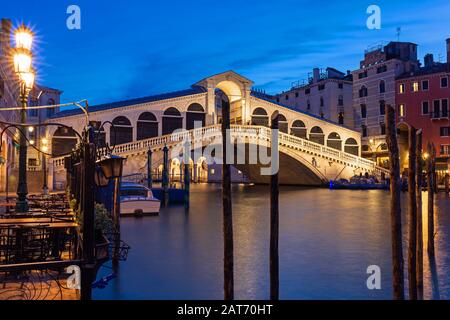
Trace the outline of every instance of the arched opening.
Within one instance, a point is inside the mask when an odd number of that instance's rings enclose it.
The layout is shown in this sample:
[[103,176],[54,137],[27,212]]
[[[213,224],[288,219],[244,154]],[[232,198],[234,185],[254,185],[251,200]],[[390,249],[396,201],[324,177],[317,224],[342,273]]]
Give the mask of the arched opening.
[[[220,98],[220,104],[216,104],[217,108],[217,115],[221,114],[221,107],[222,101],[229,102],[230,106],[230,123],[238,124],[242,124],[242,93],[239,85],[233,81],[227,80],[219,82],[216,86],[216,92]],[[224,99],[223,95],[225,95],[227,99]]]
[[309,140],[316,143],[324,145],[325,144],[324,137],[325,136],[322,129],[320,127],[316,126],[311,129],[309,137]]
[[197,172],[195,173],[197,180],[197,182],[207,182],[208,180],[208,168],[207,159],[204,157],[200,157],[197,162],[197,164],[196,168]]
[[265,109],[258,107],[253,111],[251,119],[251,123],[252,125],[263,126],[268,126],[269,124],[269,120],[268,115]]
[[115,117],[112,122],[115,127],[110,129],[110,141],[111,145],[116,145],[128,143],[133,141],[133,128],[130,121],[127,117],[123,116]]
[[307,131],[306,126],[304,122],[300,120],[296,120],[292,123],[291,130],[291,135],[292,135],[305,139],[307,139]]
[[58,128],[53,135],[52,140],[52,156],[57,157],[71,152],[76,146],[78,142],[77,136],[73,129],[65,127],[58,127]]
[[173,133],[174,131],[178,129],[182,129],[183,125],[183,119],[180,112],[175,108],[171,107],[164,111],[162,125],[162,134],[165,135]]
[[359,147],[357,141],[353,138],[348,138],[345,142],[344,151],[347,153],[352,154],[358,156],[359,154]]
[[171,177],[170,181],[181,181],[182,171],[182,167],[180,162],[178,158],[173,158],[170,165],[170,173]]
[[156,117],[153,113],[149,112],[143,112],[139,117],[137,123],[137,140],[141,140],[158,136],[158,122]]
[[327,140],[327,146],[334,149],[342,151],[342,142],[341,138],[339,134],[335,132],[333,132],[329,134]]
[[283,114],[279,114],[278,119],[279,117],[279,131],[284,133],[288,133],[288,123],[286,118]]
[[201,123],[201,127],[205,127],[205,111],[201,104],[195,103],[192,104],[188,106],[186,117],[186,130],[190,130],[195,128],[195,122],[197,122]]

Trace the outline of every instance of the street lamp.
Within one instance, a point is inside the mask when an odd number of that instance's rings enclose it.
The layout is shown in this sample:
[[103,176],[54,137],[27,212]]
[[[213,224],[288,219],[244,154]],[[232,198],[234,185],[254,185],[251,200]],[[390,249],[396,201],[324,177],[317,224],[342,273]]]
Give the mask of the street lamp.
[[[35,77],[35,73],[32,67],[32,55],[31,51],[33,40],[33,32],[23,25],[15,30],[14,34],[16,46],[14,49],[13,63],[14,61],[14,70],[18,77],[20,90],[21,117],[20,121],[23,126],[26,122],[26,110],[28,106],[28,100],[29,94],[34,85]],[[25,132],[20,131],[19,164],[19,176],[17,192],[16,212],[23,213],[28,211],[28,203],[26,197],[28,193],[26,172],[27,170],[27,149]]]

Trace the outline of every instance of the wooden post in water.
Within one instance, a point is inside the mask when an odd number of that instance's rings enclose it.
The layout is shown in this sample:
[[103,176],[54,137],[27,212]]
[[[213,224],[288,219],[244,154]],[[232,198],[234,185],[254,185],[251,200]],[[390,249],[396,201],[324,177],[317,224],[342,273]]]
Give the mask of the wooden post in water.
[[390,162],[390,192],[391,196],[390,205],[391,227],[393,278],[393,297],[397,300],[404,300],[404,274],[402,244],[401,206],[400,199],[401,188],[400,183],[400,174],[399,151],[397,139],[395,120],[395,112],[393,107],[389,105],[386,105],[386,135],[389,152]]
[[445,194],[448,196],[449,194],[449,175],[450,174],[446,173],[444,179]]
[[409,292],[409,300],[417,300],[416,262],[417,234],[417,217],[416,194],[416,130],[414,127],[410,127],[408,132],[409,136],[409,160],[408,183],[408,201],[409,205],[408,216],[409,235],[408,242],[408,270]]
[[[279,300],[279,184],[278,169],[274,174],[273,169],[270,181],[270,300]],[[271,118],[272,138],[273,140],[275,135],[278,139],[279,121],[279,115],[278,111],[275,111]],[[271,163],[272,167],[278,168],[278,161],[279,157],[278,152],[278,140],[276,143],[272,143],[271,155],[272,159]]]
[[152,175],[152,151],[150,147],[147,152],[147,186],[150,190],[152,187],[153,182]]
[[184,206],[186,210],[189,209],[190,203],[190,151],[190,143],[186,140],[185,146],[184,153],[183,151],[184,163]]
[[429,142],[427,148],[428,155],[427,164],[427,178],[428,200],[428,244],[427,242],[428,250],[428,255],[434,255],[434,183],[433,162],[433,158],[435,153],[431,144]]
[[233,236],[232,213],[231,177],[230,164],[227,164],[227,144],[231,142],[230,131],[229,133],[230,125],[230,105],[228,101],[222,100],[222,147],[223,155],[222,186],[223,208],[223,229],[224,251],[224,300],[234,300],[234,259]]
[[423,173],[422,136],[422,129],[419,129],[416,134],[417,137],[416,142],[416,222],[417,220],[416,226],[417,230],[416,239],[417,237],[416,246],[416,272],[417,294],[417,298],[422,301],[423,297],[423,233],[422,200],[422,177]]
[[168,157],[168,152],[169,150],[166,144],[163,149],[163,162],[162,183],[163,201],[163,205],[167,206],[169,202],[169,186]]

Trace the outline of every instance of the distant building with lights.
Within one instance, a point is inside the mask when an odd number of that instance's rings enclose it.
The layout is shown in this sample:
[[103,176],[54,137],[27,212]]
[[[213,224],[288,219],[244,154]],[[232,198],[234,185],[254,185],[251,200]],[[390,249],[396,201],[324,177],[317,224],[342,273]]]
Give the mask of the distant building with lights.
[[409,42],[391,42],[385,46],[381,45],[371,48],[365,51],[364,58],[360,63],[360,67],[352,72],[353,78],[353,98],[354,120],[354,128],[362,133],[362,155],[370,159],[377,161],[378,165],[384,166],[388,166],[388,151],[385,136],[385,104],[396,106],[396,89],[395,91],[396,78],[406,72],[413,72],[419,68],[419,62],[417,58],[417,45]]
[[312,73],[309,74],[307,80],[298,81],[293,83],[291,89],[285,92],[275,95],[274,99],[279,103],[292,107],[298,110],[304,111],[349,127],[353,127],[352,94],[352,76],[349,71],[345,73],[330,67],[325,70],[314,68]]
[[[405,72],[396,78],[396,93],[397,119],[401,141],[407,140],[406,132],[410,126],[423,130],[423,145],[425,150],[428,143],[434,143],[437,156],[437,171],[442,178],[448,172],[450,164],[450,128],[449,111],[450,89],[450,39],[446,39],[447,53],[447,58],[446,62],[435,62],[432,54],[427,54],[424,59],[424,66],[409,72]],[[403,157],[404,167],[407,167],[407,156]]]

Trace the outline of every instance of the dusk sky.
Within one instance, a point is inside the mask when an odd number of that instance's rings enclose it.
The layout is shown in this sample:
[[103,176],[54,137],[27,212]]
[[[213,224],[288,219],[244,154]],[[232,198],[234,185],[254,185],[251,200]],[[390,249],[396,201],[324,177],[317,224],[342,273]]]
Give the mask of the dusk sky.
[[[356,69],[367,47],[382,42],[397,40],[396,28],[401,26],[400,40],[418,43],[420,60],[428,52],[435,53],[435,60],[445,60],[445,39],[450,37],[450,2],[446,0],[357,1],[247,0],[208,1],[204,0],[150,1],[107,1],[103,0],[47,1],[23,0],[19,2],[2,1],[0,16],[12,19],[15,25],[21,22],[31,25],[37,34],[37,43],[35,49],[39,83],[65,91],[62,97],[63,102],[88,99],[91,105],[184,89],[205,77],[231,69],[255,81],[255,86],[272,93],[288,89],[293,81],[304,79],[313,67],[334,67],[343,71]],[[368,30],[366,8],[372,4],[380,6],[382,13],[382,30]],[[70,30],[66,28],[67,6],[75,4],[81,8],[81,30]]]

